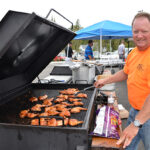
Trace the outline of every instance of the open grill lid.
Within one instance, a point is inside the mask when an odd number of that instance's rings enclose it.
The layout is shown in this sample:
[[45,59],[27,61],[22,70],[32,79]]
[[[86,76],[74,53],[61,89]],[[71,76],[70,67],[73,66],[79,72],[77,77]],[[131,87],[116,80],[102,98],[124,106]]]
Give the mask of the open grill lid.
[[0,46],[0,97],[5,93],[9,92],[16,89],[23,87],[26,85],[31,83],[38,75],[53,59],[67,44],[67,43],[73,39],[76,34],[70,30],[51,22],[44,18],[38,16],[34,13],[30,14],[26,13],[12,11],[8,11],[0,23],[0,39],[1,43]]

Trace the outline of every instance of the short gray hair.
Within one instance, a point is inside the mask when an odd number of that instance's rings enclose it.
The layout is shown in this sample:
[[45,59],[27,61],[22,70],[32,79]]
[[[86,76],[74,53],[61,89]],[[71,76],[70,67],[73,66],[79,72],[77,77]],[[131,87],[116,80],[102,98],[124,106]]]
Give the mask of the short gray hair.
[[149,21],[150,23],[150,13],[144,12],[141,12],[137,13],[133,19],[132,23],[132,27],[135,20],[136,19],[142,17],[147,18]]

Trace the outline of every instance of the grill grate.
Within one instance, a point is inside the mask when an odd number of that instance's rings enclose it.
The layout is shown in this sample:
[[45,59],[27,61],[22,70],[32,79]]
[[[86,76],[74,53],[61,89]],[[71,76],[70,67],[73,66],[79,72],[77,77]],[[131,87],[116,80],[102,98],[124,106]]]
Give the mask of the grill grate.
[[[42,103],[42,101],[34,102],[33,103],[29,101],[29,98],[33,96],[38,97],[42,95],[48,94],[48,98],[54,97],[55,100],[57,95],[58,96],[59,95],[59,91],[64,89],[55,90],[53,89],[32,89],[27,92],[19,97],[1,106],[0,107],[0,114],[1,112],[0,118],[0,122],[3,123],[9,123],[18,124],[29,125],[31,121],[31,119],[29,118],[24,118],[22,120],[19,116],[20,111],[23,110],[31,108],[33,106],[38,103]],[[79,113],[75,114],[71,114],[71,118],[72,118],[84,121],[86,116],[86,113],[88,113],[88,109],[87,111],[82,111]],[[91,98],[91,97],[93,93],[92,91],[86,91],[86,93],[88,96],[88,98],[86,99],[82,98],[82,102],[84,103],[84,108],[88,108]],[[83,125],[79,125],[76,127],[80,127]],[[43,109],[40,113],[45,110]],[[67,125],[66,127],[68,127]],[[54,102],[53,103],[54,105]]]

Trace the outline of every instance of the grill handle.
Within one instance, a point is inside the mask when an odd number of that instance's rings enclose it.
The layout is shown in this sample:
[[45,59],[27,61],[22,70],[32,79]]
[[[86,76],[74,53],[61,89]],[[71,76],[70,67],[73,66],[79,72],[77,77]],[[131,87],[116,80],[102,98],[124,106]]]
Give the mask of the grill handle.
[[86,80],[75,80],[75,84],[78,84],[78,81],[80,83],[82,81],[86,83],[87,85],[88,83],[88,81]]
[[54,9],[53,8],[51,9],[50,10],[47,15],[46,18],[47,19],[52,11],[53,11],[59,15],[70,23],[71,23],[72,27],[71,25],[71,29],[73,29],[73,23],[61,14]]

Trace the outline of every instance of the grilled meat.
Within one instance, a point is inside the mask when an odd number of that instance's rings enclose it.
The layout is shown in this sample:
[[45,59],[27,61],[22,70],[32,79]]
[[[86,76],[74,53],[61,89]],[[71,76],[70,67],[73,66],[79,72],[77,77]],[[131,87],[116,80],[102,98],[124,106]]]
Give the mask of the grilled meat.
[[67,107],[67,105],[60,103],[62,104],[58,104],[54,105],[57,109],[59,107],[63,108]]
[[55,111],[56,111],[56,107],[54,106],[49,106],[51,107],[46,107],[45,110],[45,112],[50,111],[48,110]]
[[29,111],[30,110],[22,110],[19,115],[21,119],[22,118],[25,118],[27,115]]
[[46,95],[40,96],[39,95],[39,100],[43,100],[48,98],[48,95],[44,94]]
[[61,94],[72,95],[78,92],[79,92],[79,90],[75,88],[69,88],[66,90],[60,91]]
[[67,116],[68,117],[72,116],[71,115],[70,111],[66,110],[61,112],[60,111],[59,116],[60,116],[64,118]]
[[49,110],[47,111],[49,116],[54,116],[59,114],[59,112],[55,110],[56,111],[52,110]]
[[44,112],[44,113],[39,114],[39,117],[44,116],[49,116],[48,112]]
[[69,103],[65,102],[60,103],[67,106],[72,106],[74,105]]
[[58,111],[62,111],[60,112],[64,111],[68,111],[69,109],[70,108],[61,107],[57,107],[56,110]]
[[71,102],[80,101],[83,99],[72,98],[69,98],[70,103]]
[[79,124],[82,124],[83,122],[84,121],[79,121],[76,119],[69,119],[69,125],[71,126],[75,126]]
[[87,108],[79,107],[75,107],[73,108],[72,108],[70,112],[73,113],[78,113],[82,110],[87,110]]
[[68,95],[68,98],[75,98],[75,95]]
[[57,125],[55,126],[63,126],[63,120],[56,120]]
[[63,98],[58,98],[53,102],[58,103],[65,101],[65,99]]
[[[52,104],[51,100],[52,102],[52,99],[46,99],[43,101],[43,105],[46,105],[51,106]],[[53,99],[54,99],[54,98],[53,97]]]
[[47,125],[50,126],[57,126],[57,120],[55,118],[51,118],[53,119],[48,120]]
[[76,106],[83,106],[84,105],[83,102],[80,102],[76,101],[72,103]]
[[39,125],[39,119],[34,119],[32,120],[31,121],[31,125]]
[[47,126],[48,123],[47,122],[45,118],[40,118],[40,125],[43,126]]
[[62,94],[57,96],[58,98],[62,98],[66,100],[68,99],[68,95],[64,95]]
[[41,106],[43,105],[39,104],[37,104],[30,109],[33,111],[41,111]]
[[36,97],[31,97],[29,100],[29,101],[34,102],[38,101],[38,98]]
[[69,120],[70,119],[66,118],[64,120],[64,125],[66,125],[67,126],[69,122]]
[[38,116],[38,114],[32,113],[28,113],[27,116],[29,118],[34,118],[34,117]]
[[87,98],[87,94],[83,93],[79,93],[79,95],[78,93],[76,97],[85,98]]

